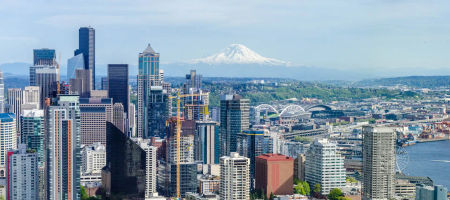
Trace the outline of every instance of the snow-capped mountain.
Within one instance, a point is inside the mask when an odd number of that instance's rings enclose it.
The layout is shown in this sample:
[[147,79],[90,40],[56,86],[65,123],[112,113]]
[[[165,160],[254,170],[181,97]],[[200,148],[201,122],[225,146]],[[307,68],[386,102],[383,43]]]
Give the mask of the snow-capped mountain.
[[210,56],[204,58],[194,59],[189,62],[195,64],[200,63],[211,64],[209,65],[218,64],[252,64],[273,65],[281,65],[286,66],[291,64],[285,61],[279,60],[277,59],[264,57],[253,51],[245,46],[241,44],[231,44],[220,52]]

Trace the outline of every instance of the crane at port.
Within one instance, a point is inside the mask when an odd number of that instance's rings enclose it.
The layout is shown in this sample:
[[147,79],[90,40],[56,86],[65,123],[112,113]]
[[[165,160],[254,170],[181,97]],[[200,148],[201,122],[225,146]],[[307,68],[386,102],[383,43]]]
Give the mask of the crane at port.
[[[176,189],[177,199],[180,199],[181,195],[180,194],[180,148],[181,128],[181,123],[182,119],[181,112],[181,100],[182,98],[191,97],[201,97],[201,94],[180,94],[179,90],[175,96],[169,96],[169,99],[176,99],[176,151]],[[208,110],[207,106],[205,106],[203,112],[206,116],[208,114]]]

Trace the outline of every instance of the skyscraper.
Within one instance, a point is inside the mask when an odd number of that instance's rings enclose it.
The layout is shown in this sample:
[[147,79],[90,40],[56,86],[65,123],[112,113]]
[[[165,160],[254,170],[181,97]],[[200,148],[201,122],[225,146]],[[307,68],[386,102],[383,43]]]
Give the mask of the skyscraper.
[[9,88],[8,91],[8,96],[9,112],[14,114],[16,117],[16,128],[18,136],[19,138],[20,136],[20,123],[21,107],[23,103],[23,98],[22,89],[18,88]]
[[81,53],[77,55],[76,55],[68,60],[67,65],[67,75],[66,79],[69,80],[75,78],[75,73],[77,69],[84,69],[84,57],[82,53]]
[[21,124],[21,140],[20,140],[22,144],[26,144],[28,149],[34,150],[37,153],[39,166],[43,167],[44,161],[45,156],[44,155],[45,146],[44,145],[44,134],[45,130],[44,123],[44,110],[33,109],[35,110],[24,110],[20,118]]
[[220,199],[246,200],[250,199],[250,166],[250,159],[242,156],[235,152],[231,152],[229,156],[224,156],[220,158],[220,187],[219,191],[220,195]]
[[45,174],[45,129],[44,110],[32,109],[24,109],[20,118],[21,124],[21,143],[27,145],[27,148],[35,152],[37,156],[38,167],[39,173],[39,195],[40,199],[45,199],[45,183],[46,179]]
[[6,173],[6,156],[8,151],[12,149],[16,149],[17,147],[17,139],[15,115],[12,113],[0,113],[0,177],[5,177]]
[[234,94],[236,95],[225,95],[221,97],[220,106],[221,107],[220,114],[221,118],[220,122],[221,148],[221,155],[224,156],[228,155],[232,152],[237,152],[237,134],[249,128],[249,99],[243,99],[240,95]]
[[165,128],[166,130],[166,120],[169,119],[169,103],[170,105],[168,94],[161,86],[152,86],[148,94],[146,110],[144,112],[144,119],[146,119],[144,122],[145,126],[144,127],[144,133],[147,133],[147,135],[144,135],[144,138],[157,137],[164,137],[166,133]]
[[326,139],[316,139],[310,147],[306,154],[305,169],[305,179],[312,187],[316,184],[320,184],[322,189],[321,194],[328,194],[332,188],[341,188],[345,187],[346,172],[344,166],[344,157],[338,153],[336,148],[336,144],[331,142]]
[[147,103],[149,102],[150,90],[151,86],[156,86],[161,85],[160,77],[159,72],[159,60],[160,54],[155,52],[149,43],[149,45],[143,52],[139,54],[139,70],[137,78],[138,86],[137,91],[138,95],[137,125],[137,137],[146,137],[148,134],[149,136],[146,119],[147,120],[146,114],[148,111],[148,107]]
[[43,107],[45,99],[52,96],[52,85],[56,82],[58,81],[58,72],[56,68],[54,67],[49,66],[45,66],[45,67],[37,69],[36,69],[35,73],[36,71],[35,77],[36,85],[40,87],[40,98],[41,96],[40,103],[40,107]]
[[364,126],[362,131],[363,135],[363,182],[362,186],[363,194],[362,198],[367,200],[374,199],[390,199],[394,197],[395,185],[395,163],[396,159],[395,152],[395,147],[396,135],[393,128],[385,127]]
[[34,49],[33,52],[33,65],[44,65],[55,66],[57,65],[56,60],[56,54],[54,49],[43,48],[41,49]]
[[277,195],[293,195],[293,158],[279,154],[263,154],[256,157],[255,163],[256,167],[255,172],[256,173],[255,188],[264,191],[267,198],[272,194]]
[[108,89],[108,77],[102,77],[101,80],[101,86],[102,88],[100,89],[105,90],[107,91]]
[[[81,151],[81,164],[82,162],[81,167],[82,174],[99,175],[101,174],[101,169],[106,166],[106,150],[105,146],[100,143],[92,143],[94,144],[86,145],[84,146]],[[105,128],[106,126],[106,121],[105,123]]]
[[39,199],[39,195],[38,182],[39,178],[38,173],[38,161],[37,154],[33,152],[27,152],[27,148],[25,144],[20,144],[18,150],[10,150],[7,155],[7,177],[8,185],[7,192],[8,196],[7,199],[26,199],[35,200]]
[[96,143],[100,143],[106,146],[106,122],[113,122],[113,106],[111,98],[80,98],[81,127],[81,145],[90,145]]
[[29,76],[30,84],[31,86],[35,86],[37,85],[36,80],[36,71],[37,69],[48,68],[55,68],[57,73],[57,79],[59,82],[59,66],[57,62],[56,61],[56,54],[54,49],[48,49],[44,48],[42,49],[34,49],[33,52],[33,64],[30,68],[30,72]]
[[23,91],[23,101],[22,110],[31,109],[40,109],[40,98],[41,100],[40,93],[40,88],[37,86],[26,86]]
[[47,199],[53,200],[60,199],[80,199],[80,169],[81,165],[80,144],[80,119],[79,96],[75,95],[60,95],[57,100],[56,105],[48,107],[47,148]]
[[4,83],[3,74],[1,70],[0,71],[0,113],[4,113],[5,111],[5,105],[4,92],[5,94],[4,89]]
[[129,104],[128,115],[128,120],[130,132],[130,136],[132,137],[136,137],[136,117],[135,115],[136,111],[135,104],[131,103]]
[[189,120],[193,120],[200,121],[207,120],[209,116],[208,110],[209,100],[209,92],[203,91],[201,87],[202,81],[202,75],[197,74],[195,70],[191,70],[190,73],[186,75],[186,79],[183,88],[183,94],[190,94],[190,96],[184,97],[183,100],[185,118]]
[[[252,180],[255,178],[255,159],[258,155],[269,153],[273,153],[273,139],[269,136],[268,130],[260,129],[248,129],[243,131],[240,133],[236,134],[237,148],[237,152],[241,155],[250,159],[250,176]],[[252,183],[252,187],[254,186]]]
[[200,161],[204,164],[218,164],[219,162],[220,147],[219,136],[219,128],[217,122],[209,121],[196,121],[196,130],[195,135],[194,148],[195,160]]
[[92,71],[89,69],[76,69],[75,74],[75,79],[70,79],[71,91],[73,93],[79,94],[81,98],[88,98],[90,97],[90,93],[93,88],[92,81],[90,80]]
[[128,75],[128,64],[108,64],[108,92],[109,98],[113,98],[113,103],[122,103],[124,110],[125,113],[128,113],[129,99],[129,95],[128,88],[129,90]]
[[114,125],[108,121],[107,126],[107,166],[102,171],[102,180],[103,188],[105,188],[107,196],[119,194],[124,198],[135,199],[142,199],[150,197],[156,192],[156,147],[150,146],[149,140],[138,138],[129,138]]
[[90,81],[93,82],[90,84],[94,87],[91,89],[95,89],[95,29],[91,27],[81,27],[79,30],[79,47],[75,52],[75,56],[79,54],[82,54],[84,58],[84,69],[90,69],[92,72]]
[[125,130],[125,117],[124,108],[122,104],[120,103],[115,103],[113,106],[113,122],[115,126],[125,134],[127,135],[127,133]]

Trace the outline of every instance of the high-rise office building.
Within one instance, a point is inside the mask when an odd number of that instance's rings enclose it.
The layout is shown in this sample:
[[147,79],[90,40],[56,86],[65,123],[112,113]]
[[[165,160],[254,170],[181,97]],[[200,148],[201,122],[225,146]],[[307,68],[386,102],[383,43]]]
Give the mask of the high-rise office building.
[[84,57],[82,53],[77,55],[76,55],[68,60],[67,65],[67,71],[66,78],[67,80],[74,79],[75,77],[75,73],[77,69],[84,69]]
[[33,65],[44,65],[55,66],[57,65],[56,60],[56,53],[54,49],[51,49],[43,48],[41,49],[34,49],[33,52]]
[[5,95],[4,88],[4,82],[3,73],[0,69],[0,113],[4,113],[5,111],[5,102],[4,93]]
[[242,156],[235,152],[231,152],[229,156],[224,156],[220,158],[220,190],[219,188],[220,199],[246,200],[250,199],[250,159]]
[[237,134],[249,128],[249,99],[244,99],[239,95],[225,95],[221,97],[220,106],[221,107],[220,114],[221,118],[220,122],[221,148],[221,155],[224,156],[228,155],[232,152],[237,152]]
[[95,29],[91,27],[81,27],[79,30],[79,47],[75,52],[75,56],[81,54],[83,55],[84,65],[84,69],[90,69],[92,73],[91,76],[92,78],[90,79],[92,87],[94,87],[91,89],[95,89],[95,36]]
[[362,131],[363,135],[363,182],[362,186],[363,194],[362,198],[367,200],[374,199],[390,199],[394,197],[395,189],[395,164],[396,160],[395,147],[396,135],[393,128],[385,127],[364,126]]
[[127,133],[125,127],[125,117],[124,108],[122,104],[120,103],[115,103],[113,106],[113,121],[114,125],[125,134],[127,135]]
[[[236,149],[239,154],[250,159],[250,176],[252,180],[255,178],[255,159],[258,155],[269,153],[273,153],[273,140],[270,136],[268,130],[264,129],[259,129],[253,128],[255,129],[250,129],[244,130],[240,133],[237,133],[236,136],[237,145]],[[252,186],[253,188],[253,183]]]
[[[195,121],[189,120],[183,120],[181,122],[180,145],[180,163],[194,163],[194,143],[195,125]],[[166,137],[167,143],[167,156],[168,154],[167,161],[175,165],[177,157],[177,136],[176,138],[177,132],[177,121],[175,117],[168,120],[169,132],[167,139]]]
[[58,77],[59,77],[58,73],[57,68],[49,66],[45,66],[45,67],[37,69],[36,69],[35,73],[35,77],[36,85],[40,87],[40,95],[41,99],[40,100],[40,107],[43,107],[45,99],[51,97],[52,95],[52,85],[56,82],[58,81]]
[[19,139],[20,137],[20,123],[21,107],[23,103],[23,98],[22,89],[18,88],[9,88],[8,91],[8,98],[9,112],[14,114],[16,117],[16,128]]
[[79,94],[81,98],[88,98],[90,97],[90,93],[93,87],[91,79],[91,75],[92,71],[89,69],[77,69],[75,72],[75,79],[70,79],[71,91],[71,92],[75,94]]
[[46,164],[47,176],[47,195],[47,199],[53,200],[60,199],[80,199],[80,173],[81,165],[80,142],[80,120],[79,95],[59,95],[56,104],[48,108],[47,131],[47,160]]
[[108,122],[107,127],[108,136],[107,137],[107,166],[102,171],[102,184],[106,191],[107,196],[120,194],[122,198],[135,199],[142,199],[147,198],[156,193],[156,147],[150,146],[148,140],[137,138],[132,139],[128,137],[112,123]]
[[16,118],[14,114],[12,113],[0,113],[0,177],[5,177],[6,173],[6,156],[8,151],[12,149],[16,149],[17,147],[17,143],[16,122]]
[[113,103],[122,103],[124,110],[125,113],[128,113],[129,99],[129,93],[128,88],[129,90],[128,75],[128,64],[108,64],[108,92],[109,98],[113,98]]
[[144,112],[144,116],[146,120],[144,122],[145,126],[144,127],[144,132],[148,134],[143,136],[145,138],[158,137],[164,137],[166,133],[166,121],[169,117],[169,97],[167,91],[163,90],[161,86],[152,86],[148,94],[146,110]]
[[196,128],[194,146],[194,150],[195,160],[203,163],[204,164],[218,164],[219,162],[220,147],[219,136],[219,127],[217,122],[209,121],[196,121]]
[[255,177],[255,189],[258,189],[264,191],[267,198],[269,198],[271,194],[278,195],[293,195],[293,162],[294,160],[290,157],[279,154],[263,154],[258,156],[257,156],[255,161],[256,165],[255,172],[256,176]]
[[22,108],[21,111],[29,109],[40,109],[40,98],[41,100],[40,93],[40,88],[37,86],[26,86],[23,91],[23,103],[21,107]]
[[30,84],[31,86],[35,86],[37,85],[36,80],[36,71],[37,69],[48,68],[55,68],[58,76],[57,77],[58,82],[59,80],[59,66],[57,62],[56,61],[56,54],[54,49],[49,49],[43,48],[45,49],[34,49],[33,52],[33,60],[34,58],[33,64],[30,68],[30,72],[29,76]]
[[202,83],[202,76],[196,73],[196,70],[191,70],[190,73],[186,75],[186,79],[183,88],[183,94],[188,94],[190,95],[183,98],[184,112],[185,118],[189,120],[203,121],[208,119],[209,115],[208,111],[209,99],[209,92],[203,91],[201,87]]
[[80,102],[81,124],[81,145],[90,145],[96,143],[100,143],[106,145],[106,121],[113,122],[113,108],[112,99],[108,98],[80,98]]
[[137,78],[138,85],[137,92],[138,105],[137,114],[137,137],[146,137],[149,135],[148,131],[148,119],[146,116],[149,110],[148,105],[149,100],[150,96],[150,90],[151,86],[157,86],[161,85],[159,73],[159,60],[160,54],[155,52],[149,43],[149,45],[143,52],[139,54],[139,70]]
[[24,144],[20,144],[18,150],[12,150],[8,151],[7,156],[7,176],[8,186],[7,199],[10,200],[16,199],[39,200],[39,187],[38,180],[39,182],[38,169],[38,158],[36,153],[27,151],[27,146]]
[[310,147],[306,154],[305,169],[305,179],[312,187],[316,184],[320,184],[322,189],[321,194],[328,194],[331,189],[337,188],[341,188],[345,187],[346,181],[346,174],[344,166],[344,157],[338,153],[336,148],[336,144],[331,142],[326,139],[316,139]]

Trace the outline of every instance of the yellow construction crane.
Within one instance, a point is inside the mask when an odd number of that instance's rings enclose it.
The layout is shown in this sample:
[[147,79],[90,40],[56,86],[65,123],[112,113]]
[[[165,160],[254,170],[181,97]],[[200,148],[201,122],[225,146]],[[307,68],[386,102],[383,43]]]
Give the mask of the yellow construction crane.
[[[181,108],[180,110],[181,104],[181,98],[187,97],[202,96],[201,94],[182,94],[181,95],[179,91],[178,92],[176,96],[169,96],[169,100],[170,99],[176,98],[177,113],[176,114],[176,150],[177,148],[176,157],[176,187],[177,199],[180,199],[180,148],[181,128]],[[203,113],[208,114],[208,110],[206,107]]]

